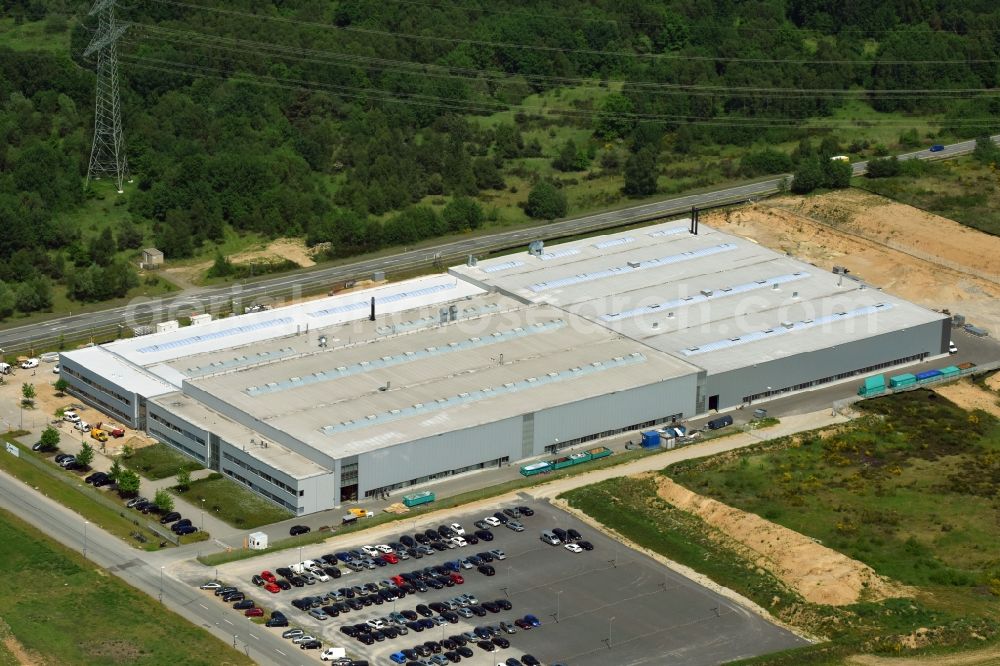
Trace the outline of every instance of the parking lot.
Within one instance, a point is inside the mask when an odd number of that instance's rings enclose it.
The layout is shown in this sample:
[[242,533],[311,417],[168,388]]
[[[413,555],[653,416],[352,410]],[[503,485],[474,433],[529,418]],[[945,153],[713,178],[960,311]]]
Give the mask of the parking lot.
[[[320,639],[324,646],[344,646],[349,654],[379,665],[391,664],[391,654],[429,640],[436,641],[485,625],[492,625],[534,614],[542,626],[505,635],[511,647],[488,653],[470,643],[474,656],[461,660],[474,666],[490,666],[531,653],[544,664],[564,664],[568,666],[648,664],[714,664],[805,644],[804,640],[665,567],[649,557],[621,545],[545,502],[524,501],[536,514],[520,519],[526,529],[518,534],[502,526],[492,528],[494,540],[356,573],[341,565],[342,578],[271,594],[251,585],[251,575],[298,562],[297,551],[227,565],[219,570],[219,579],[237,586],[270,610],[282,610],[292,625]],[[507,558],[492,562],[496,575],[486,576],[474,569],[460,569],[465,584],[409,595],[396,601],[369,606],[320,621],[291,606],[292,599],[386,579],[392,576],[497,548],[504,550]],[[339,628],[462,595],[472,594],[481,601],[507,599],[512,610],[473,617],[366,645],[341,633]],[[457,521],[468,531],[475,530],[473,523],[501,507],[475,513],[457,513],[435,523],[402,521],[393,536],[382,541],[398,541],[400,536]],[[578,530],[595,549],[578,553],[542,542],[540,533],[555,527]],[[366,541],[303,548],[302,559],[362,546]],[[320,651],[295,651],[292,662],[317,661]],[[260,629],[281,634],[282,628]]]

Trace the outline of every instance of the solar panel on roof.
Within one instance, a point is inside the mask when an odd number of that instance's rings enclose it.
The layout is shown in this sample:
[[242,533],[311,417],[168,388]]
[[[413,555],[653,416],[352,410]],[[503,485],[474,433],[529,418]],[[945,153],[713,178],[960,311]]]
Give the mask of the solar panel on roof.
[[689,232],[688,227],[676,227],[649,232],[647,235],[651,237],[661,237],[674,235]]
[[601,271],[579,274],[549,281],[533,284],[529,288],[536,293],[547,290],[596,280],[616,275],[625,272],[630,272],[669,265],[675,263],[692,259],[709,256],[737,249],[737,245],[732,243],[721,244],[679,254],[638,262],[638,264],[613,267]]
[[337,366],[337,375],[318,373],[306,377],[297,382],[292,382],[290,378],[279,382],[272,382],[263,387],[249,387],[243,392],[254,397],[278,392],[324,381],[332,381],[340,378],[365,372],[373,368],[382,368],[459,351],[478,348],[530,335],[539,334],[566,326],[566,321],[558,319],[554,319],[537,326],[533,326],[528,329],[520,327],[495,332],[494,336],[484,339],[475,337],[460,341],[449,342],[445,347],[428,347],[423,350],[409,350],[393,356],[384,356],[374,361],[362,360],[351,366]]
[[516,382],[507,382],[501,387],[493,387],[471,392],[464,392],[449,398],[437,398],[433,404],[424,404],[419,408],[415,406],[391,409],[361,423],[345,423],[324,426],[319,430],[328,436],[342,432],[355,430],[408,417],[427,413],[500,395],[509,394],[579,377],[583,374],[593,374],[637,363],[645,362],[646,358],[641,353],[633,352],[629,357],[621,360],[611,359],[603,362],[599,361],[585,368],[575,368],[555,373],[550,373],[542,377],[532,377]]
[[282,317],[220,330],[209,333],[182,338],[168,342],[150,345],[136,349],[140,353],[152,353],[170,350],[203,342],[211,341],[251,332],[272,328],[276,326],[293,323],[293,319],[289,317]]
[[509,261],[502,263],[484,267],[482,270],[487,273],[492,273],[511,269],[524,265],[524,262],[515,260],[513,261]]
[[699,294],[616,313],[601,315],[600,319],[609,322],[651,314],[663,308],[672,308],[707,301],[738,294],[745,293],[770,286],[778,285],[808,278],[808,273],[797,272],[792,274],[787,274],[717,290],[705,289]]
[[593,247],[597,249],[603,249],[625,245],[635,242],[636,238],[627,236],[604,241],[593,244]]
[[686,356],[690,356],[722,350],[749,343],[780,336],[790,332],[804,330],[827,324],[872,314],[883,310],[893,308],[892,304],[886,303],[881,303],[876,305],[868,306],[845,312],[839,312],[810,320],[805,320],[797,322],[783,322],[782,326],[744,334],[736,338],[718,340],[697,346],[679,350]]

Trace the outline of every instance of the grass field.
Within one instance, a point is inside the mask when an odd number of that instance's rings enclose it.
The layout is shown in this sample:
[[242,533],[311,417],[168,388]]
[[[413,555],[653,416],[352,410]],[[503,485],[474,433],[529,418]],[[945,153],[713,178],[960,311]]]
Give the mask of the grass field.
[[175,451],[166,444],[158,443],[153,445],[135,450],[133,454],[122,461],[125,466],[132,469],[148,479],[156,480],[174,476],[183,469],[194,471],[204,468],[199,463]]
[[[5,571],[4,600],[0,617],[32,660],[23,663],[108,664],[250,664],[250,660],[140,592],[102,571],[7,512],[0,511],[0,559]],[[17,663],[10,654],[0,650],[0,664]],[[4,628],[0,622],[0,635]]]
[[984,232],[1000,236],[1000,172],[982,164],[969,155],[947,161],[927,163],[921,175],[877,179],[855,178],[854,185],[862,188],[956,221]]
[[689,566],[760,603],[776,616],[834,641],[782,656],[752,660],[762,664],[840,664],[845,655],[860,652],[898,652],[905,636],[921,627],[932,627],[931,649],[969,648],[974,632],[992,642],[1000,636],[1000,562],[996,555],[1000,546],[1000,505],[996,500],[1000,478],[1000,423],[983,412],[968,413],[924,390],[859,403],[868,414],[835,434],[808,433],[800,437],[779,439],[737,452],[677,463],[662,472],[697,492],[779,523],[872,566],[877,572],[914,587],[914,598],[836,607],[811,605],[711,537],[712,532],[696,516],[677,510],[656,496],[654,479],[619,478],[565,494],[571,504],[641,544]]
[[205,510],[233,527],[244,528],[251,528],[285,520],[292,517],[293,513],[269,502],[233,481],[218,474],[213,474],[206,478],[193,481],[188,491],[182,493],[183,498],[195,506],[201,506],[204,499]]
[[[78,513],[84,519],[131,544],[137,545],[130,535],[139,530],[148,540],[143,547],[147,550],[157,550],[161,537],[133,522],[133,518],[124,507],[117,511],[94,500],[90,494],[100,492],[84,484],[82,478],[76,479],[53,465],[52,473],[44,471],[20,458],[5,453],[0,458],[0,468],[54,500]],[[21,447],[20,456],[37,456],[14,438],[17,433],[7,433],[0,438]],[[115,500],[112,493],[109,500]]]

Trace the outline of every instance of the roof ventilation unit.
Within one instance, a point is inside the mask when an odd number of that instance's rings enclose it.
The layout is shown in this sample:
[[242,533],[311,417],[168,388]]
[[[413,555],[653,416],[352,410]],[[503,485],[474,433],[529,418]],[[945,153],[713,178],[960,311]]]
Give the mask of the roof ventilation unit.
[[630,261],[627,261],[627,265],[631,268],[636,269],[640,267],[641,263],[642,262],[632,260],[628,260]]
[[543,253],[544,249],[544,241],[540,240],[534,240],[529,243],[528,249],[528,253],[535,256],[539,256]]
[[713,290],[709,289],[703,289],[699,292],[704,296],[707,297],[711,297],[713,294]]
[[785,321],[781,322],[781,324],[784,328],[789,329],[793,328],[794,324],[790,321]]

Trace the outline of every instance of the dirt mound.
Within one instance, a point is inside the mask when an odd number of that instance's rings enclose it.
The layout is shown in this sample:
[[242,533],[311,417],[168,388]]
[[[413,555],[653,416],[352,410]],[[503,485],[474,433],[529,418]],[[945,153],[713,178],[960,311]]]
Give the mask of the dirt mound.
[[996,372],[985,380],[985,382],[988,388],[994,391],[1000,391],[1000,372]]
[[272,242],[264,248],[240,253],[229,257],[231,263],[246,263],[251,260],[262,259],[286,259],[292,261],[302,267],[310,267],[316,265],[312,255],[301,238],[281,238]]
[[758,555],[756,565],[767,570],[812,603],[832,605],[847,605],[863,600],[875,600],[905,595],[906,589],[879,576],[870,567],[819,544],[805,536],[750,513],[739,510],[712,499],[701,496],[662,476],[658,480],[658,495],[675,506],[698,516],[707,523]]
[[862,279],[889,292],[932,309],[949,311],[966,315],[969,321],[1000,335],[1000,310],[995,306],[1000,294],[1000,277],[995,257],[1000,255],[1000,239],[963,226],[953,221],[858,190],[848,190],[810,197],[780,197],[734,211],[714,213],[705,217],[706,223],[722,230],[752,239],[766,246],[828,270],[835,265],[845,266]]
[[860,655],[849,658],[846,663],[859,666],[1000,666],[1000,647],[994,646],[987,649],[947,655],[931,655],[916,657],[878,657],[870,655]]
[[963,409],[967,410],[980,409],[1000,418],[1000,397],[966,380],[936,388],[935,392],[951,401]]

